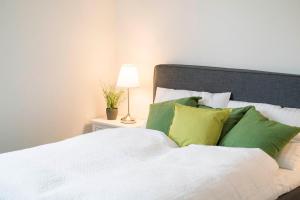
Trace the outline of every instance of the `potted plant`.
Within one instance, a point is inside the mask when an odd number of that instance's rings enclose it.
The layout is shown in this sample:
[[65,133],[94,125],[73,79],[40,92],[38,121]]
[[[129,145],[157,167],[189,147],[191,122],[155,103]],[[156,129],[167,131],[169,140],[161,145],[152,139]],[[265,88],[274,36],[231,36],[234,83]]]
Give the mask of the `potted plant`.
[[106,107],[107,105],[106,111],[107,119],[110,120],[114,120],[117,118],[118,112],[118,107],[120,102],[121,102],[124,91],[122,90],[120,90],[113,86],[103,86],[102,89],[104,97],[106,102]]

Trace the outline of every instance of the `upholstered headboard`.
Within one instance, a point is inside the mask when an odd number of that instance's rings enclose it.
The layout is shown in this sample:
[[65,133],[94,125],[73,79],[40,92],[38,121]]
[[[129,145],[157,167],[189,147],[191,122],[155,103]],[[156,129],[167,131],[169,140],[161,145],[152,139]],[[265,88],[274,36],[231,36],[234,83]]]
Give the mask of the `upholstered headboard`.
[[194,91],[223,92],[231,91],[232,93],[231,99],[233,100],[273,104],[288,107],[300,108],[300,76],[298,75],[287,74],[258,71],[235,69],[210,67],[185,65],[167,64],[164,64],[155,66],[154,75],[154,85],[153,90],[155,98],[156,87],[160,87],[176,89],[194,90]]

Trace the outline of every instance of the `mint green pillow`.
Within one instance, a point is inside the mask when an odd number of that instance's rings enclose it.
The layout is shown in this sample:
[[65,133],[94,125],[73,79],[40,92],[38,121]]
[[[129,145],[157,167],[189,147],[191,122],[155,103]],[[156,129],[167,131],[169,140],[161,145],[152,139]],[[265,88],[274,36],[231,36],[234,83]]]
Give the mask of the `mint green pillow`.
[[[254,108],[254,106],[245,106],[247,107],[235,108],[228,108],[230,109],[230,113],[228,118],[224,124],[220,137],[220,141],[237,123],[238,123],[246,113],[249,109]],[[202,105],[199,105],[199,109],[200,108],[215,109],[210,107]],[[218,109],[220,108],[215,108]]]
[[238,124],[233,127],[225,137],[221,140],[220,145],[230,147],[239,147],[256,148],[260,148],[272,157],[276,158],[287,143],[299,132],[300,132],[300,128],[286,125],[270,120],[265,117],[254,108],[251,108],[238,123]]
[[183,98],[159,103],[151,104],[150,107],[149,113],[146,126],[147,129],[152,129],[164,132],[166,134],[168,134],[170,126],[172,122],[174,114],[174,109],[175,103],[176,103],[189,106],[197,107],[199,99],[202,99],[199,97],[189,97],[187,98]]
[[180,146],[185,146],[193,144],[216,145],[219,139],[224,123],[227,119],[229,115],[229,109],[225,109],[221,110],[197,108],[176,104],[175,107],[175,112],[174,117],[169,133],[169,137],[174,141]]

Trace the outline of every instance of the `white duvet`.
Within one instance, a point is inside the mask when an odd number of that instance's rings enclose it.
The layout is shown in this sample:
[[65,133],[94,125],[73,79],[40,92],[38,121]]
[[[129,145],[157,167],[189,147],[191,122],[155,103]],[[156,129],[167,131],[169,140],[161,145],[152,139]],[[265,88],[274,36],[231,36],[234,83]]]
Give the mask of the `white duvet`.
[[161,132],[143,129],[109,129],[80,136],[60,142],[5,154],[0,154],[0,200],[33,200],[38,199],[49,200],[135,200],[267,200],[276,199],[277,196],[274,181],[278,166],[275,161],[262,151],[257,149],[229,148],[198,145],[191,145],[180,149],[166,136]]

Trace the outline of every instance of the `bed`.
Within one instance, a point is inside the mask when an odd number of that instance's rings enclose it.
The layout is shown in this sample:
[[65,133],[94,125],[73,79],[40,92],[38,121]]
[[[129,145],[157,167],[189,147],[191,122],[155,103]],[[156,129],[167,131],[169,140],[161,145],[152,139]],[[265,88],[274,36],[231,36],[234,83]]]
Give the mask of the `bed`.
[[[154,77],[154,83],[153,92],[155,98],[156,89],[157,87],[198,91],[208,91],[214,93],[232,91],[231,100],[266,103],[283,106],[284,107],[300,108],[300,76],[298,75],[287,74],[248,70],[238,69],[222,68],[202,66],[183,65],[173,64],[163,64],[155,66]],[[293,200],[300,199],[300,186],[292,191],[281,196],[278,200]]]
[[[128,199],[158,200],[171,199],[215,199],[229,200],[254,199],[274,199],[285,192],[275,190],[274,180],[279,181],[283,186],[287,176],[277,176],[278,167],[275,161],[259,149],[216,147],[201,145],[191,145],[187,147],[180,148],[164,134],[158,131],[139,128],[135,129],[110,129],[98,131],[55,143],[9,153],[0,154],[0,200],[33,199],[76,199],[80,200],[93,199],[107,199],[111,200]],[[274,73],[195,66],[173,65],[159,65],[155,67],[153,92],[155,97],[156,87],[201,91],[218,92],[232,91],[232,100],[262,102],[291,107],[300,108],[299,98],[300,76]],[[294,200],[299,199],[300,189],[298,188],[281,196],[278,200]],[[295,178],[295,174],[289,174],[291,179]],[[256,168],[258,162],[260,167]]]

